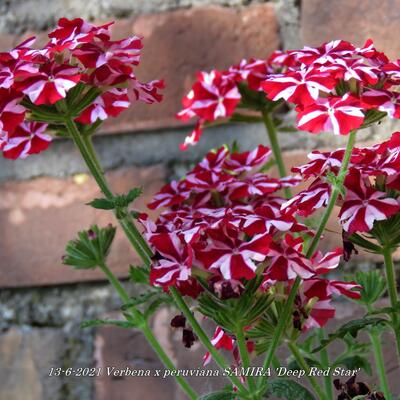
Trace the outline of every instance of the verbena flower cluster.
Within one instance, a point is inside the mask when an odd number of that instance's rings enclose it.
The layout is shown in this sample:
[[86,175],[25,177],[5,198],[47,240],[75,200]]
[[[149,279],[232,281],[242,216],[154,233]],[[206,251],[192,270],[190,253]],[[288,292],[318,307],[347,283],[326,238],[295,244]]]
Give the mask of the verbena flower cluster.
[[[130,106],[133,101],[138,100],[148,103],[159,102],[162,98],[158,90],[164,86],[162,81],[141,82],[135,77],[134,69],[139,63],[142,45],[141,38],[134,36],[115,41],[111,40],[110,31],[111,23],[100,26],[95,26],[78,18],[73,20],[62,18],[59,22],[57,28],[48,35],[50,40],[43,48],[33,48],[35,38],[28,39],[10,51],[0,53],[0,148],[6,158],[24,158],[31,154],[38,153],[46,149],[51,141],[51,135],[44,133],[55,128],[42,121],[41,110],[51,112],[51,106],[68,97],[69,102],[68,107],[76,109],[75,121],[81,124],[92,124],[118,115]],[[80,107],[85,98],[93,99],[84,108]]]
[[261,145],[254,150],[241,153],[230,151],[225,147],[209,152],[205,158],[179,182],[173,182],[164,186],[149,205],[151,209],[166,207],[154,224],[144,213],[139,218],[145,228],[146,236],[155,253],[150,274],[151,284],[165,288],[175,286],[183,294],[195,297],[204,290],[198,277],[203,277],[215,295],[222,299],[240,296],[244,288],[244,283],[258,275],[264,276],[259,291],[270,291],[276,284],[284,285],[287,291],[297,275],[303,279],[302,291],[296,304],[304,311],[297,325],[300,330],[324,326],[327,321],[334,316],[334,309],[331,303],[332,295],[343,295],[353,298],[359,298],[358,285],[353,282],[343,282],[326,278],[325,274],[337,268],[343,250],[339,248],[325,254],[317,252],[308,260],[303,253],[303,235],[312,236],[314,232],[296,220],[296,208],[285,206],[288,202],[278,194],[280,189],[297,185],[300,181],[299,176],[291,176],[280,179],[272,178],[263,171],[270,155],[270,149]]
[[245,106],[241,85],[245,84],[250,90],[265,93],[268,99],[274,102],[284,100],[295,105],[298,129],[315,133],[328,131],[338,135],[347,135],[350,131],[370,122],[370,110],[385,113],[392,118],[400,118],[398,83],[400,79],[400,62],[390,62],[385,54],[375,49],[373,43],[370,39],[360,49],[347,41],[335,40],[316,48],[306,47],[300,50],[276,51],[267,59],[258,59],[242,60],[240,64],[223,71],[214,70],[209,73],[201,72],[191,91],[184,97],[182,102],[184,109],[177,114],[178,119],[187,120],[193,117],[197,119],[195,130],[187,137],[181,147],[185,150],[188,145],[195,145],[201,137],[203,124],[211,122],[221,117],[230,117],[237,109]]
[[[340,198],[338,204],[341,208],[339,215],[341,225],[348,234],[352,234],[356,232],[363,233],[371,231],[375,221],[385,220],[400,212],[400,204],[397,193],[400,189],[400,132],[395,132],[388,141],[369,147],[353,149],[348,172],[344,183],[346,190],[346,194]],[[330,177],[337,175],[343,160],[344,150],[339,149],[332,152],[324,152],[314,151],[308,155],[310,162],[304,165],[292,168],[293,172],[300,174],[306,180],[312,178],[313,180],[310,186],[282,205],[283,209],[299,216],[308,216],[328,203],[332,186]]]

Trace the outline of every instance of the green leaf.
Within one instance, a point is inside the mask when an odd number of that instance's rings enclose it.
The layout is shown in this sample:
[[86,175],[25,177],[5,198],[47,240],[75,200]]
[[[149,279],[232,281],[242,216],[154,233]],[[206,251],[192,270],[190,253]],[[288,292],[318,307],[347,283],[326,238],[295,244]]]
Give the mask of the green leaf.
[[127,193],[126,198],[128,202],[128,204],[132,202],[137,198],[143,193],[143,189],[139,187],[138,188],[134,188]]
[[200,399],[197,400],[234,400],[238,397],[237,396],[236,394],[231,392],[232,391],[217,391],[219,392],[215,392],[204,395],[198,398]]
[[377,270],[371,270],[367,272],[357,271],[355,275],[355,281],[362,286],[362,290],[360,291],[361,297],[357,302],[368,305],[373,305],[382,296],[386,289],[386,283],[384,278],[381,272]]
[[273,396],[276,398],[287,400],[315,400],[312,394],[303,386],[296,382],[289,379],[277,379],[270,382],[268,388],[267,392],[267,396]]
[[81,323],[81,328],[85,328],[110,325],[119,327],[124,328],[131,328],[136,326],[133,322],[120,320],[100,319],[94,319],[92,320],[88,320]]
[[351,234],[353,235],[349,236],[349,240],[354,244],[358,246],[363,248],[368,251],[377,254],[381,254],[382,250],[380,246],[368,240],[362,236],[358,234]]
[[366,318],[353,320],[341,326],[335,333],[329,334],[327,339],[321,341],[321,345],[314,349],[311,353],[315,353],[320,351],[324,348],[330,343],[336,339],[344,339],[346,335],[350,335],[354,338],[356,338],[359,331],[367,327],[371,327],[376,326],[382,323],[388,323],[387,319],[379,318],[370,318]]
[[92,269],[98,266],[105,261],[108,255],[116,232],[116,228],[110,225],[104,228],[100,228],[96,225],[93,225],[89,230],[78,232],[78,238],[74,240],[69,241],[66,247],[66,254],[63,258],[63,264],[72,266],[77,269]]
[[130,300],[122,305],[121,309],[125,311],[132,307],[135,307],[141,304],[146,303],[153,297],[156,295],[160,295],[158,291],[150,291],[143,293],[135,297],[130,298]]
[[115,208],[114,202],[115,201],[104,198],[97,198],[86,204],[92,206],[93,208],[107,210],[111,210]]
[[367,358],[363,357],[359,355],[351,355],[353,356],[346,357],[340,360],[340,361],[339,365],[343,366],[350,370],[354,370],[358,368],[364,369],[363,370],[372,377],[372,372],[371,365]]
[[137,284],[144,284],[149,285],[149,270],[143,267],[137,266],[130,266],[130,273],[129,271],[130,279],[131,281]]

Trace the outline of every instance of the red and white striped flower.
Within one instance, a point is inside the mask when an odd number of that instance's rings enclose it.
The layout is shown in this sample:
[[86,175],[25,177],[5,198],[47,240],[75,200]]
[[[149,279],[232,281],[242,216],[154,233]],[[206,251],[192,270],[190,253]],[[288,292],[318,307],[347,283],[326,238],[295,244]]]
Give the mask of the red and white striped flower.
[[341,166],[344,153],[344,149],[339,149],[332,152],[321,152],[317,150],[313,151],[307,155],[307,159],[312,160],[306,164],[292,168],[292,172],[300,174],[307,179],[311,176],[317,176],[324,175],[326,171],[332,171],[339,170]]
[[313,104],[319,97],[321,92],[329,93],[336,86],[336,81],[329,72],[322,72],[313,68],[306,68],[304,65],[302,68],[296,71],[289,71],[283,74],[272,75],[267,78],[261,85],[270,100],[276,101],[282,99],[296,104],[307,105]]
[[362,94],[361,100],[364,107],[369,109],[372,108],[387,113],[389,117],[394,118],[400,118],[400,94],[392,91],[386,90],[369,89]]
[[331,303],[331,299],[327,299],[325,300],[321,300],[316,302],[312,307],[311,311],[308,316],[303,326],[303,331],[306,331],[312,328],[321,328],[326,325],[329,320],[335,317],[335,309]]
[[269,252],[269,247],[271,240],[270,236],[266,235],[256,235],[250,241],[246,242],[241,239],[236,232],[232,236],[224,234],[223,230],[218,230],[210,233],[210,241],[207,247],[203,250],[196,252],[196,256],[206,269],[211,270],[216,270],[222,275],[224,279],[252,279],[255,275],[256,266],[255,262],[263,262]]
[[329,299],[334,295],[343,295],[350,298],[355,299],[359,299],[361,296],[358,290],[362,289],[362,286],[354,282],[345,282],[334,280],[315,278],[317,279],[308,279],[303,282],[303,291],[305,296],[310,299],[315,297],[321,300]]
[[185,201],[189,197],[190,193],[188,189],[186,189],[182,183],[174,181],[170,182],[172,183],[167,184],[161,189],[159,193],[155,195],[152,202],[147,205],[151,209],[157,209],[163,207],[170,207],[181,203]]
[[267,146],[259,145],[255,150],[239,153],[232,153],[228,159],[226,159],[224,167],[229,170],[236,173],[240,173],[251,170],[258,167],[263,166],[268,160],[272,152]]
[[312,266],[311,261],[306,258],[302,253],[303,240],[300,238],[295,238],[289,234],[286,234],[284,239],[279,242],[272,242],[267,256],[272,257],[269,265],[264,274],[266,278],[275,281],[286,281],[294,279],[299,276],[304,279],[310,278],[315,275]]
[[92,42],[95,37],[105,40],[111,38],[108,30],[112,23],[97,27],[87,22],[80,18],[70,20],[66,18],[61,18],[58,22],[57,27],[49,34],[50,42],[47,46],[53,50],[51,51],[61,51],[67,48],[69,49],[73,49],[82,44]]
[[332,132],[336,135],[347,135],[350,131],[360,127],[364,120],[364,115],[359,100],[352,95],[346,94],[342,97],[336,97],[320,98],[313,104],[299,110],[297,120],[299,129],[305,130],[314,133],[319,133],[322,131]]
[[104,121],[109,117],[114,117],[118,116],[121,112],[127,109],[130,105],[129,98],[127,93],[127,89],[112,88],[108,91],[98,96],[90,106],[86,108],[77,119],[75,120],[84,124],[92,124],[98,120]]
[[338,58],[351,57],[355,52],[355,47],[350,43],[343,40],[333,40],[335,41],[328,42],[317,48],[314,48],[306,46],[301,50],[296,50],[288,52],[293,56],[300,62],[307,65],[314,64],[319,64],[323,65],[327,63],[334,63]]
[[135,100],[141,101],[147,104],[152,104],[162,102],[163,96],[159,91],[165,88],[165,84],[163,80],[155,80],[145,83],[140,82],[135,78],[129,79],[130,91],[133,93]]
[[0,136],[7,138],[11,134],[15,131],[15,130],[23,121],[25,117],[25,113],[26,109],[18,103],[21,101],[22,97],[20,93],[10,90],[4,89],[0,89]]
[[229,192],[229,198],[232,200],[238,200],[246,198],[252,196],[261,196],[278,191],[281,187],[279,179],[271,178],[266,175],[261,173],[257,173],[244,179],[245,180],[235,181],[230,184],[228,188]]
[[316,179],[308,188],[302,191],[293,197],[282,205],[282,210],[290,213],[294,213],[301,216],[306,217],[313,213],[317,210],[327,205],[329,201],[331,187],[329,183],[324,182],[320,179]]
[[39,153],[47,149],[51,141],[51,136],[44,134],[47,128],[47,124],[35,122],[24,122],[16,128],[8,137],[2,150],[5,158],[16,159],[18,158],[23,159],[29,156],[29,155]]
[[150,283],[157,286],[167,287],[173,285],[178,281],[184,281],[188,280],[191,274],[191,270],[193,259],[193,251],[190,245],[185,244],[176,233],[160,233],[151,235],[150,234],[149,241],[151,245],[160,256],[156,258],[151,267],[150,278]]
[[343,229],[350,234],[357,232],[367,232],[371,230],[375,221],[385,220],[400,211],[399,201],[395,199],[387,197],[386,193],[377,190],[366,184],[359,173],[354,171],[346,177],[345,185],[347,189],[346,196],[339,215]]
[[56,64],[50,63],[41,67],[38,73],[29,75],[27,78],[18,83],[17,88],[26,94],[33,103],[37,105],[46,104],[54,104],[59,100],[65,98],[69,90],[79,83],[81,76],[78,68],[65,64]]
[[[214,334],[211,340],[211,344],[217,349],[224,349],[230,351],[232,351],[234,346],[235,341],[228,335],[226,334],[222,328],[218,326],[216,329]],[[209,364],[212,358],[211,359],[211,355],[208,351],[203,357],[203,366],[205,366]]]
[[186,120],[195,115],[207,121],[213,121],[220,117],[226,117],[232,114],[241,97],[234,81],[219,71],[214,70],[209,73],[201,72],[198,75],[198,81],[194,84],[192,89],[182,101],[184,108],[177,116],[179,119]]

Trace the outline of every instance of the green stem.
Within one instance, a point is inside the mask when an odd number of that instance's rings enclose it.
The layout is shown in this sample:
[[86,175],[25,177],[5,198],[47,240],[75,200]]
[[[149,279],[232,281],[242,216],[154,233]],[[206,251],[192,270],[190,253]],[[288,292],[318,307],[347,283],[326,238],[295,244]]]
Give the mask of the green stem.
[[387,285],[391,307],[395,309],[392,314],[392,321],[394,333],[396,338],[397,346],[397,351],[400,358],[400,328],[398,312],[396,307],[398,306],[398,299],[396,277],[392,255],[393,251],[391,248],[383,247],[383,252],[386,274]]
[[[292,309],[293,305],[299,286],[301,282],[301,278],[297,277],[293,284],[287,300],[284,307],[282,314],[278,320],[278,323],[276,327],[275,332],[265,358],[263,366],[264,370],[268,369],[274,357],[275,353],[280,341],[287,323],[290,314]],[[259,388],[262,384],[262,377],[258,383]]]
[[[148,267],[150,266],[150,259],[153,255],[152,251],[143,237],[138,230],[132,218],[129,215],[121,219],[121,225],[124,225],[124,230],[126,229],[127,236],[129,232],[130,241],[134,240],[134,242],[139,244],[140,248],[136,248],[137,246],[135,244],[135,249]],[[90,135],[83,135],[82,138],[88,152],[98,168],[101,172],[101,165],[99,161]]]
[[294,342],[289,342],[288,346],[297,362],[301,368],[305,371],[308,379],[316,394],[318,395],[319,399],[323,400],[328,399],[326,395],[322,390],[319,384],[314,377],[310,375],[310,368],[309,366],[303,357],[298,348]]
[[342,190],[344,181],[346,176],[352,152],[355,143],[356,137],[356,130],[350,132],[345,152],[339,172],[336,178],[336,182],[332,190],[327,208],[323,215],[316,233],[307,251],[306,256],[307,258],[311,258],[315,251],[321,238],[323,231],[324,231],[335,205],[338,197]]
[[[165,352],[153,334],[147,322],[143,318],[140,312],[134,307],[129,308],[129,314],[124,316],[129,320],[133,322],[142,321],[142,323],[138,324],[138,327],[142,332],[151,346],[167,369],[173,370],[177,369],[174,364]],[[99,266],[108,279],[111,284],[115,289],[123,303],[127,303],[130,299],[129,296],[121,284],[104,262],[98,264]],[[180,376],[175,376],[176,380],[188,397],[193,400],[197,399],[197,395],[184,378]]]
[[[333,400],[333,389],[331,376],[324,376],[324,381],[325,389],[327,397],[329,400]],[[329,368],[330,364],[329,359],[329,355],[326,347],[324,347],[320,352],[320,356],[321,364],[322,364],[324,368]],[[324,330],[319,328],[318,333],[319,339],[321,343],[325,338]]]
[[[189,322],[194,332],[197,336],[202,344],[211,355],[214,360],[217,364],[222,370],[229,368],[225,360],[218,351],[212,344],[209,339],[207,335],[202,328],[185,302],[182,297],[174,287],[170,287],[170,293],[178,307]],[[229,378],[231,380],[232,384],[236,386],[240,392],[246,394],[247,390],[237,377],[234,375],[230,375]]]
[[[264,124],[265,125],[269,140],[274,157],[278,170],[280,177],[282,178],[287,176],[284,160],[283,159],[281,150],[277,136],[276,128],[269,112],[265,110],[262,113]],[[285,198],[291,198],[291,192],[289,188],[284,188]]]
[[[88,149],[85,142],[76,125],[71,118],[65,118],[65,124],[68,131],[73,140],[80,152],[89,170],[93,176],[104,195],[109,199],[113,198],[113,194],[107,184],[103,172],[92,148]],[[150,265],[150,260],[138,242],[137,235],[141,236],[134,225],[127,216],[118,220],[129,240],[145,264],[148,266]],[[152,333],[146,322],[141,330],[166,367],[170,369],[176,369],[173,363],[164,351]],[[106,266],[102,264],[101,268],[111,283],[118,293],[122,301],[126,303],[129,297],[118,280]],[[176,380],[186,394],[192,399],[197,399],[196,394],[186,381],[181,376],[175,376]],[[139,316],[139,312],[135,309],[131,309],[134,318]]]
[[[356,131],[352,131],[349,136],[342,164],[338,174],[336,183],[332,191],[327,209],[326,209],[316,233],[306,254],[306,258],[311,258],[315,251],[324,230],[332,212],[337,199],[343,187],[344,180],[347,172],[350,159],[356,136]],[[282,314],[279,319],[276,329],[265,359],[263,366],[265,370],[269,367],[275,352],[278,346],[287,323],[290,316],[294,301],[301,282],[301,278],[297,277],[293,284],[283,310]],[[259,385],[262,385],[262,381],[260,378]]]
[[[113,199],[113,194],[106,181],[101,167],[94,150],[91,140],[87,137],[81,135],[74,121],[70,118],[65,118],[65,125],[69,133],[81,154],[88,168],[105,197],[109,199]],[[128,239],[138,254],[143,260],[148,267],[150,264],[150,259],[146,252],[142,247],[138,238],[141,236],[137,229],[130,220],[129,216],[124,217],[119,219],[120,224],[124,230]]]
[[[245,338],[243,331],[243,327],[239,326],[236,332],[235,331],[237,343],[239,350],[240,356],[242,361],[242,365],[245,370],[250,367],[250,360]],[[249,375],[247,377],[249,390],[252,394],[256,389],[253,377],[253,376]]]
[[376,329],[372,328],[369,334],[371,341],[374,353],[375,362],[380,383],[381,388],[384,394],[385,400],[391,400],[392,398],[390,391],[386,374],[384,361],[382,349],[380,341],[380,334]]

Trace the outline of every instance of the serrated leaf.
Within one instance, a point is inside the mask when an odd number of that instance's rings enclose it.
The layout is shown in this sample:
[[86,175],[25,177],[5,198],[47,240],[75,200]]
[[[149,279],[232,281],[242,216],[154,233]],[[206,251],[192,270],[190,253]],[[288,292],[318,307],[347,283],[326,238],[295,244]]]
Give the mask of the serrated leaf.
[[229,391],[217,391],[219,392],[215,392],[204,395],[198,398],[198,400],[235,400],[237,397],[237,395]]
[[109,210],[111,210],[115,208],[115,206],[113,200],[111,200],[104,198],[97,198],[86,204],[96,209]]
[[160,294],[156,291],[150,291],[141,294],[135,297],[130,298],[130,300],[122,305],[121,309],[125,311],[132,307],[135,307],[141,304],[146,303],[153,297]]
[[313,348],[312,354],[320,351],[333,341],[337,339],[344,339],[345,335],[350,335],[354,338],[357,337],[359,331],[367,327],[372,327],[382,323],[388,323],[387,319],[379,318],[365,318],[353,320],[341,326],[335,333],[329,334],[327,339],[321,341],[321,345],[314,349]]
[[267,396],[273,396],[276,398],[287,400],[315,400],[314,396],[303,386],[296,382],[289,379],[277,379],[270,382],[268,386],[267,392]]
[[136,326],[133,322],[120,320],[100,319],[95,319],[93,320],[88,320],[81,323],[81,328],[85,328],[101,326],[105,326],[109,325],[116,326],[123,328],[131,328]]
[[139,187],[138,188],[134,188],[128,192],[128,193],[126,196],[127,201],[130,203],[132,202],[141,195],[142,195],[143,191],[143,189]]
[[135,283],[140,284],[144,284],[149,285],[149,270],[143,267],[137,266],[130,266],[130,280]]
[[66,254],[62,259],[64,265],[69,265],[77,269],[92,269],[97,267],[100,263],[105,262],[115,235],[116,228],[110,225],[104,228],[100,228],[96,225],[93,225],[89,230],[78,232],[78,238],[74,240],[69,241],[66,247]]

